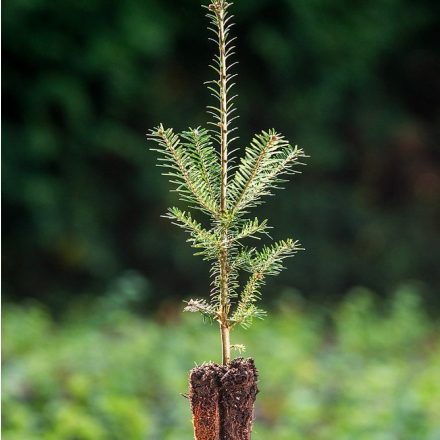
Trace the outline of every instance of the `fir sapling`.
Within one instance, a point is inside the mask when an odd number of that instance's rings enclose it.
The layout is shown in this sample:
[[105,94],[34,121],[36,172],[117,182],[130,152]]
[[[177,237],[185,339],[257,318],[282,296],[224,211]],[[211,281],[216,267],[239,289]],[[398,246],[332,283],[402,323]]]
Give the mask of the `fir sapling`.
[[[255,318],[261,318],[266,314],[258,305],[261,289],[269,275],[276,275],[282,270],[284,260],[292,256],[301,248],[297,240],[289,239],[278,241],[260,248],[243,244],[243,240],[251,238],[259,239],[263,236],[269,237],[269,226],[267,221],[250,216],[251,211],[284,182],[286,176],[296,174],[302,159],[306,157],[302,149],[290,144],[283,135],[272,129],[256,134],[244,151],[240,160],[236,157],[238,141],[233,123],[237,117],[234,102],[236,97],[233,93],[235,73],[230,69],[236,64],[230,61],[234,54],[234,37],[230,37],[233,17],[229,12],[232,4],[224,0],[211,0],[206,9],[210,23],[208,29],[213,32],[216,51],[211,66],[217,76],[206,83],[209,91],[215,99],[215,105],[207,106],[210,117],[207,128],[191,128],[178,134],[161,124],[149,132],[148,137],[157,144],[155,149],[159,154],[159,162],[181,200],[189,205],[186,210],[175,207],[170,208],[165,216],[188,233],[191,246],[196,249],[196,253],[212,263],[211,270],[212,285],[209,297],[189,300],[184,310],[190,312],[197,312],[219,323],[221,339],[222,364],[227,367],[231,362],[230,330],[239,325],[247,329]],[[241,272],[248,273],[247,280],[240,286]]]
[[[261,234],[268,235],[269,226],[267,220],[260,221],[256,218],[247,218],[250,209],[263,202],[263,197],[271,194],[284,181],[283,176],[300,172],[294,168],[305,156],[303,150],[290,144],[283,136],[274,130],[263,131],[252,140],[239,164],[235,165],[231,144],[238,139],[230,135],[236,130],[231,124],[236,117],[234,102],[235,96],[231,96],[234,74],[229,71],[234,64],[227,64],[234,51],[230,32],[232,15],[228,11],[232,4],[222,0],[213,0],[207,8],[211,25],[209,29],[215,33],[218,52],[214,57],[212,67],[217,74],[217,78],[208,82],[208,88],[217,101],[217,106],[208,106],[208,112],[212,117],[210,129],[196,128],[177,134],[170,128],[166,129],[162,124],[150,131],[149,138],[158,143],[160,165],[166,169],[164,175],[169,177],[181,199],[189,204],[190,209],[197,210],[209,217],[211,228],[204,228],[191,212],[174,207],[170,208],[166,216],[190,234],[189,242],[197,250],[196,254],[212,262],[213,285],[209,301],[205,299],[190,300],[184,310],[201,313],[219,322],[221,328],[223,364],[230,362],[229,330],[238,324],[248,328],[254,317],[261,318],[266,313],[256,305],[266,276],[278,274],[283,267],[282,262],[286,258],[294,255],[300,248],[298,241],[290,239],[280,241],[260,249],[241,245],[242,240],[249,237],[258,239]],[[239,290],[238,275],[240,270],[251,273],[247,283]]]

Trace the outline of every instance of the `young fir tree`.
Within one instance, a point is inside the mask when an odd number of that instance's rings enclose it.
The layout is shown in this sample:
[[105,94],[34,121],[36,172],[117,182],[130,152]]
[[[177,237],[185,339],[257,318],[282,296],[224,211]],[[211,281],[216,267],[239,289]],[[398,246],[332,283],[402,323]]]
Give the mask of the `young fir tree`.
[[[232,92],[236,75],[230,69],[237,63],[229,63],[234,51],[233,42],[235,38],[230,36],[233,16],[229,12],[231,4],[225,0],[212,0],[206,8],[210,24],[208,29],[214,33],[217,50],[211,66],[217,77],[206,83],[217,104],[208,106],[208,112],[212,118],[208,128],[191,128],[179,134],[161,124],[149,132],[149,138],[157,143],[160,165],[166,169],[164,175],[169,177],[181,199],[189,204],[189,208],[197,211],[208,218],[209,227],[205,227],[191,212],[172,206],[166,215],[172,222],[187,231],[190,245],[198,250],[196,254],[212,262],[211,272],[212,284],[210,299],[190,299],[184,311],[197,312],[218,322],[220,327],[223,365],[227,365],[231,359],[230,331],[236,324],[248,328],[254,318],[262,318],[266,313],[255,304],[260,298],[260,290],[268,275],[277,275],[283,268],[283,260],[294,255],[300,248],[298,241],[291,239],[282,240],[260,249],[241,244],[243,240],[249,238],[259,239],[262,234],[268,236],[269,227],[267,221],[248,217],[250,210],[263,202],[265,196],[269,196],[283,182],[286,175],[299,173],[295,168],[305,156],[303,150],[290,144],[281,134],[272,129],[257,134],[245,149],[244,154],[238,164],[234,154],[238,150],[230,148],[239,138],[232,135],[236,128],[231,124],[236,119],[234,101],[236,97]],[[250,274],[243,286],[238,285],[241,270]]]

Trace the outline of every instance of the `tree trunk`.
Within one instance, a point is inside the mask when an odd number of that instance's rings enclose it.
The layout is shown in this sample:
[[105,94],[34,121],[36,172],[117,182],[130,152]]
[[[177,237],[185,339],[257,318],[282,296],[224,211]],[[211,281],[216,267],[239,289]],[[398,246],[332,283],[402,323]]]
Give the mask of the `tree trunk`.
[[253,359],[238,358],[226,365],[219,365],[211,363],[194,368],[190,371],[189,382],[190,390],[189,395],[193,417],[195,440],[250,440],[253,420],[255,398],[258,391],[257,386],[257,372]]

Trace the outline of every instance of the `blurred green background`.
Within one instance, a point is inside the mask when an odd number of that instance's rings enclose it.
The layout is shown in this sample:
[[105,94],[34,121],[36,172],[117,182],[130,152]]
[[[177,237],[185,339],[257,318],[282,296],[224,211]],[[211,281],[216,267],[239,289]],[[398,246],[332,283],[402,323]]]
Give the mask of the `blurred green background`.
[[[208,266],[193,256],[182,232],[160,217],[169,205],[178,203],[146,142],[145,133],[159,121],[178,130],[206,124],[209,95],[202,82],[212,77],[208,64],[214,48],[207,41],[206,21],[198,1],[112,0],[14,0],[3,3],[3,126],[2,139],[4,356],[4,434],[6,439],[191,439],[189,404],[177,394],[185,391],[186,372],[195,362],[218,358],[216,326],[205,328],[197,317],[181,317],[181,299],[208,294]],[[440,4],[432,0],[375,0],[354,2],[341,0],[237,0],[234,10],[237,21],[239,144],[243,148],[255,132],[274,127],[310,154],[307,168],[257,212],[274,226],[274,238],[298,238],[307,250],[288,263],[288,269],[266,287],[264,299],[273,314],[246,334],[233,336],[246,344],[261,371],[255,439],[440,439],[439,414],[434,403],[440,400],[438,321],[440,306],[440,53],[438,46]]]
[[[313,307],[286,291],[273,306],[271,315],[264,321],[258,321],[249,331],[235,330],[232,335],[234,343],[245,343],[259,370],[259,389],[255,409],[254,440],[438,440],[440,436],[440,334],[438,326],[427,318],[419,297],[411,285],[401,285],[383,306],[365,287],[352,289],[344,301],[330,311]],[[167,321],[139,318],[129,308],[107,302],[70,313],[61,323],[53,320],[44,308],[35,304],[27,307],[10,305],[4,307],[3,335],[2,433],[5,440],[188,440],[193,439],[189,401],[181,395],[187,392],[187,371],[197,363],[220,358],[217,325],[202,325],[200,317],[189,314],[168,314]]]

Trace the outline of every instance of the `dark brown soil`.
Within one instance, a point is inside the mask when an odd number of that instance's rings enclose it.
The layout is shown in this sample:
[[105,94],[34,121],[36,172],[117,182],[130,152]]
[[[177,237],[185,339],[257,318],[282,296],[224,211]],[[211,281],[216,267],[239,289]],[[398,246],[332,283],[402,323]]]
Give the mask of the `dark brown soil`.
[[211,363],[202,365],[191,370],[189,378],[190,391],[189,395],[193,417],[193,423],[196,440],[250,440],[253,420],[253,409],[256,395],[258,391],[257,386],[257,372],[253,359],[237,358],[226,366]]

